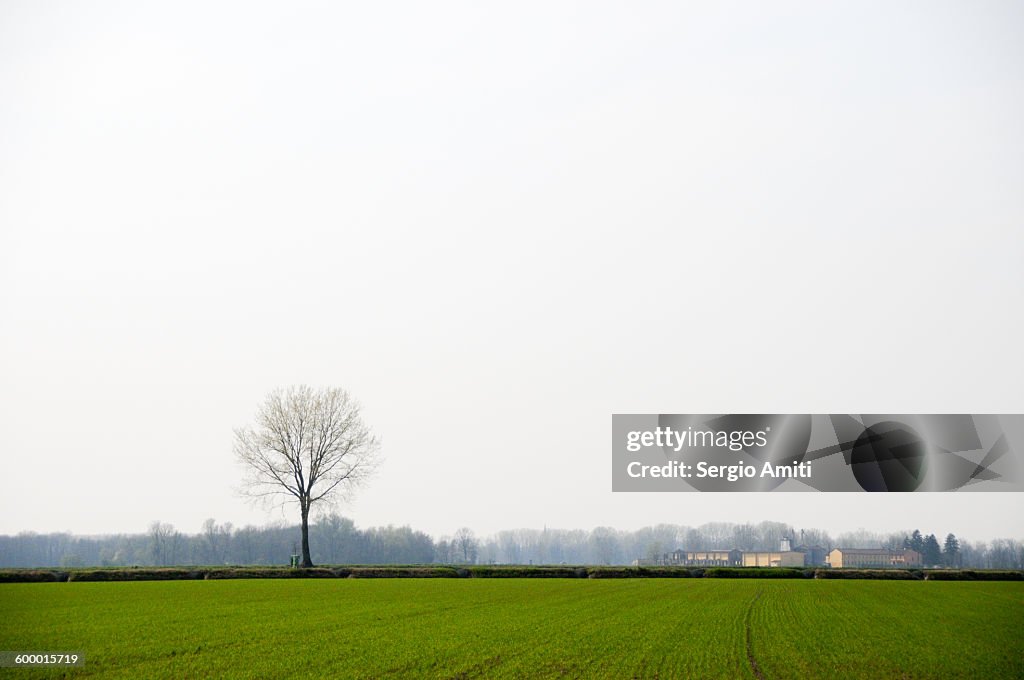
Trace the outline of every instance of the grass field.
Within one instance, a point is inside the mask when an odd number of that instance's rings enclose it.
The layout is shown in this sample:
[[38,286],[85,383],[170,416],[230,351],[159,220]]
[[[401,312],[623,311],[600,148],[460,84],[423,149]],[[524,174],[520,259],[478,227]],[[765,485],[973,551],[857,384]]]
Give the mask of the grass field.
[[[1024,583],[719,579],[609,580],[579,579],[357,579],[311,580],[307,579],[106,583],[0,584],[0,650],[84,650],[87,662],[71,676],[137,677],[469,677],[930,678],[1024,677]],[[55,677],[62,671],[0,670],[12,677]]]

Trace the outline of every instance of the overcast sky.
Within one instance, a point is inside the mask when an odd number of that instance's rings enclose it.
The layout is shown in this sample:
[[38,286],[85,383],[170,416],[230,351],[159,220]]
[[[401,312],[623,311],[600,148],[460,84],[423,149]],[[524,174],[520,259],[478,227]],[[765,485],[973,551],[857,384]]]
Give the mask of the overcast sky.
[[387,457],[374,481],[340,510],[361,525],[408,524],[439,536],[466,524],[483,534],[515,527],[615,527],[772,519],[832,531],[913,529],[972,538],[1024,537],[1024,494],[612,494],[611,413],[1024,412],[1024,10],[1018,2],[682,3],[276,3],[4,2],[0,14],[0,531],[141,532],[157,518],[193,533],[207,516],[241,525],[282,519],[237,497],[231,428],[248,423],[268,390],[297,383],[344,387],[359,399]]

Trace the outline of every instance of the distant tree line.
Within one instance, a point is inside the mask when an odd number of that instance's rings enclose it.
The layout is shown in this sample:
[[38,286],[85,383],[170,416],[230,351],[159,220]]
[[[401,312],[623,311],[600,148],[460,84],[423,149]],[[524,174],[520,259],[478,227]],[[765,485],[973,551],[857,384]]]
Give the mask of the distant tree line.
[[[231,523],[218,524],[214,519],[207,519],[197,534],[184,534],[170,524],[158,521],[151,523],[147,534],[124,534],[104,536],[77,536],[66,533],[39,534],[27,532],[12,536],[0,536],[0,567],[150,566],[187,565],[288,565],[290,556],[300,550],[301,530],[298,525],[247,526],[236,529]],[[434,542],[430,536],[407,527],[382,527],[359,530],[350,519],[331,514],[322,517],[310,527],[315,561],[326,564],[400,564],[431,563],[434,559]]]
[[[818,529],[799,529],[785,523],[767,521],[754,524],[713,522],[694,527],[665,523],[628,532],[600,526],[592,530],[538,529],[505,530],[481,539],[470,528],[461,528],[454,535],[435,538],[407,526],[360,529],[349,519],[332,513],[321,516],[309,526],[313,561],[319,564],[565,564],[626,565],[638,558],[657,556],[678,548],[694,550],[730,548],[745,550],[778,550],[783,537],[790,538],[794,547],[799,545],[848,548],[907,547],[921,552],[925,565],[973,568],[1024,569],[1024,543],[1007,538],[987,542],[968,542],[949,533],[941,544],[934,533],[926,536],[916,529],[912,532],[877,533],[862,530],[834,535]],[[66,533],[23,533],[13,536],[0,536],[0,567],[154,566],[171,565],[286,565],[301,543],[301,531],[298,525],[247,526],[240,528],[208,518],[196,534],[185,534],[166,522],[152,522],[147,533],[100,536],[77,536]]]

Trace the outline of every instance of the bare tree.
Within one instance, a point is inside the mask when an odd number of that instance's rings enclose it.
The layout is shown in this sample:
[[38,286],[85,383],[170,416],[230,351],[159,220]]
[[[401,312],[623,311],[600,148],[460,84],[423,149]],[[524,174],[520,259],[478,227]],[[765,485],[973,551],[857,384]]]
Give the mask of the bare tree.
[[338,500],[348,491],[367,479],[376,465],[380,443],[361,418],[360,406],[346,391],[339,389],[314,390],[305,385],[271,392],[257,411],[255,427],[236,428],[234,451],[248,471],[245,488],[249,495],[257,497],[279,497],[298,503],[301,516],[302,550],[302,567],[312,567],[309,545],[309,516],[312,505],[322,501],[326,506]]
[[513,564],[521,564],[521,546],[514,531],[505,530],[498,533],[497,539],[503,556],[506,563]]
[[316,525],[317,535],[326,545],[321,548],[321,554],[325,556],[328,564],[339,564],[341,555],[353,555],[353,538],[356,533],[354,522],[350,519],[340,516],[335,511],[319,516]]
[[158,520],[151,523],[149,529],[151,558],[154,565],[158,566],[167,564],[172,548],[172,542],[176,533],[173,525],[167,523],[163,523]]
[[232,534],[232,525],[229,521],[218,526],[213,518],[209,518],[202,524],[202,555],[206,564],[223,564],[227,560]]
[[593,547],[593,553],[596,559],[594,563],[609,565],[615,563],[619,552],[619,536],[615,529],[608,527],[597,527],[591,532],[590,541]]
[[462,527],[456,533],[453,542],[458,553],[461,553],[461,558],[464,563],[476,563],[478,548],[478,542],[473,531],[467,527]]
[[449,564],[455,562],[454,551],[454,540],[449,537],[445,536],[435,542],[434,549],[435,557],[434,561],[443,564]]

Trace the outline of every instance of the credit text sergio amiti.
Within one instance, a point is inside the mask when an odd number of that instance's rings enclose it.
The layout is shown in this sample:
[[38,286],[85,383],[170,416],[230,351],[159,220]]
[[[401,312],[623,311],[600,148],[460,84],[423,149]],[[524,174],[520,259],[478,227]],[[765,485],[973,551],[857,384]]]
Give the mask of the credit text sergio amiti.
[[[781,466],[766,461],[760,471],[754,466],[740,462],[727,465],[714,465],[702,460],[693,465],[677,461],[670,461],[663,465],[645,465],[638,461],[631,461],[627,467],[627,474],[634,478],[719,478],[735,481],[742,478],[790,478],[810,478],[812,474],[810,461]],[[679,452],[685,447],[690,448],[698,447],[725,448],[736,452],[752,448],[766,446],[770,427],[759,431],[733,431],[695,430],[691,427],[684,430],[676,430],[666,427],[658,427],[653,430],[628,432],[626,448],[628,452],[637,452],[644,448],[652,446]]]

